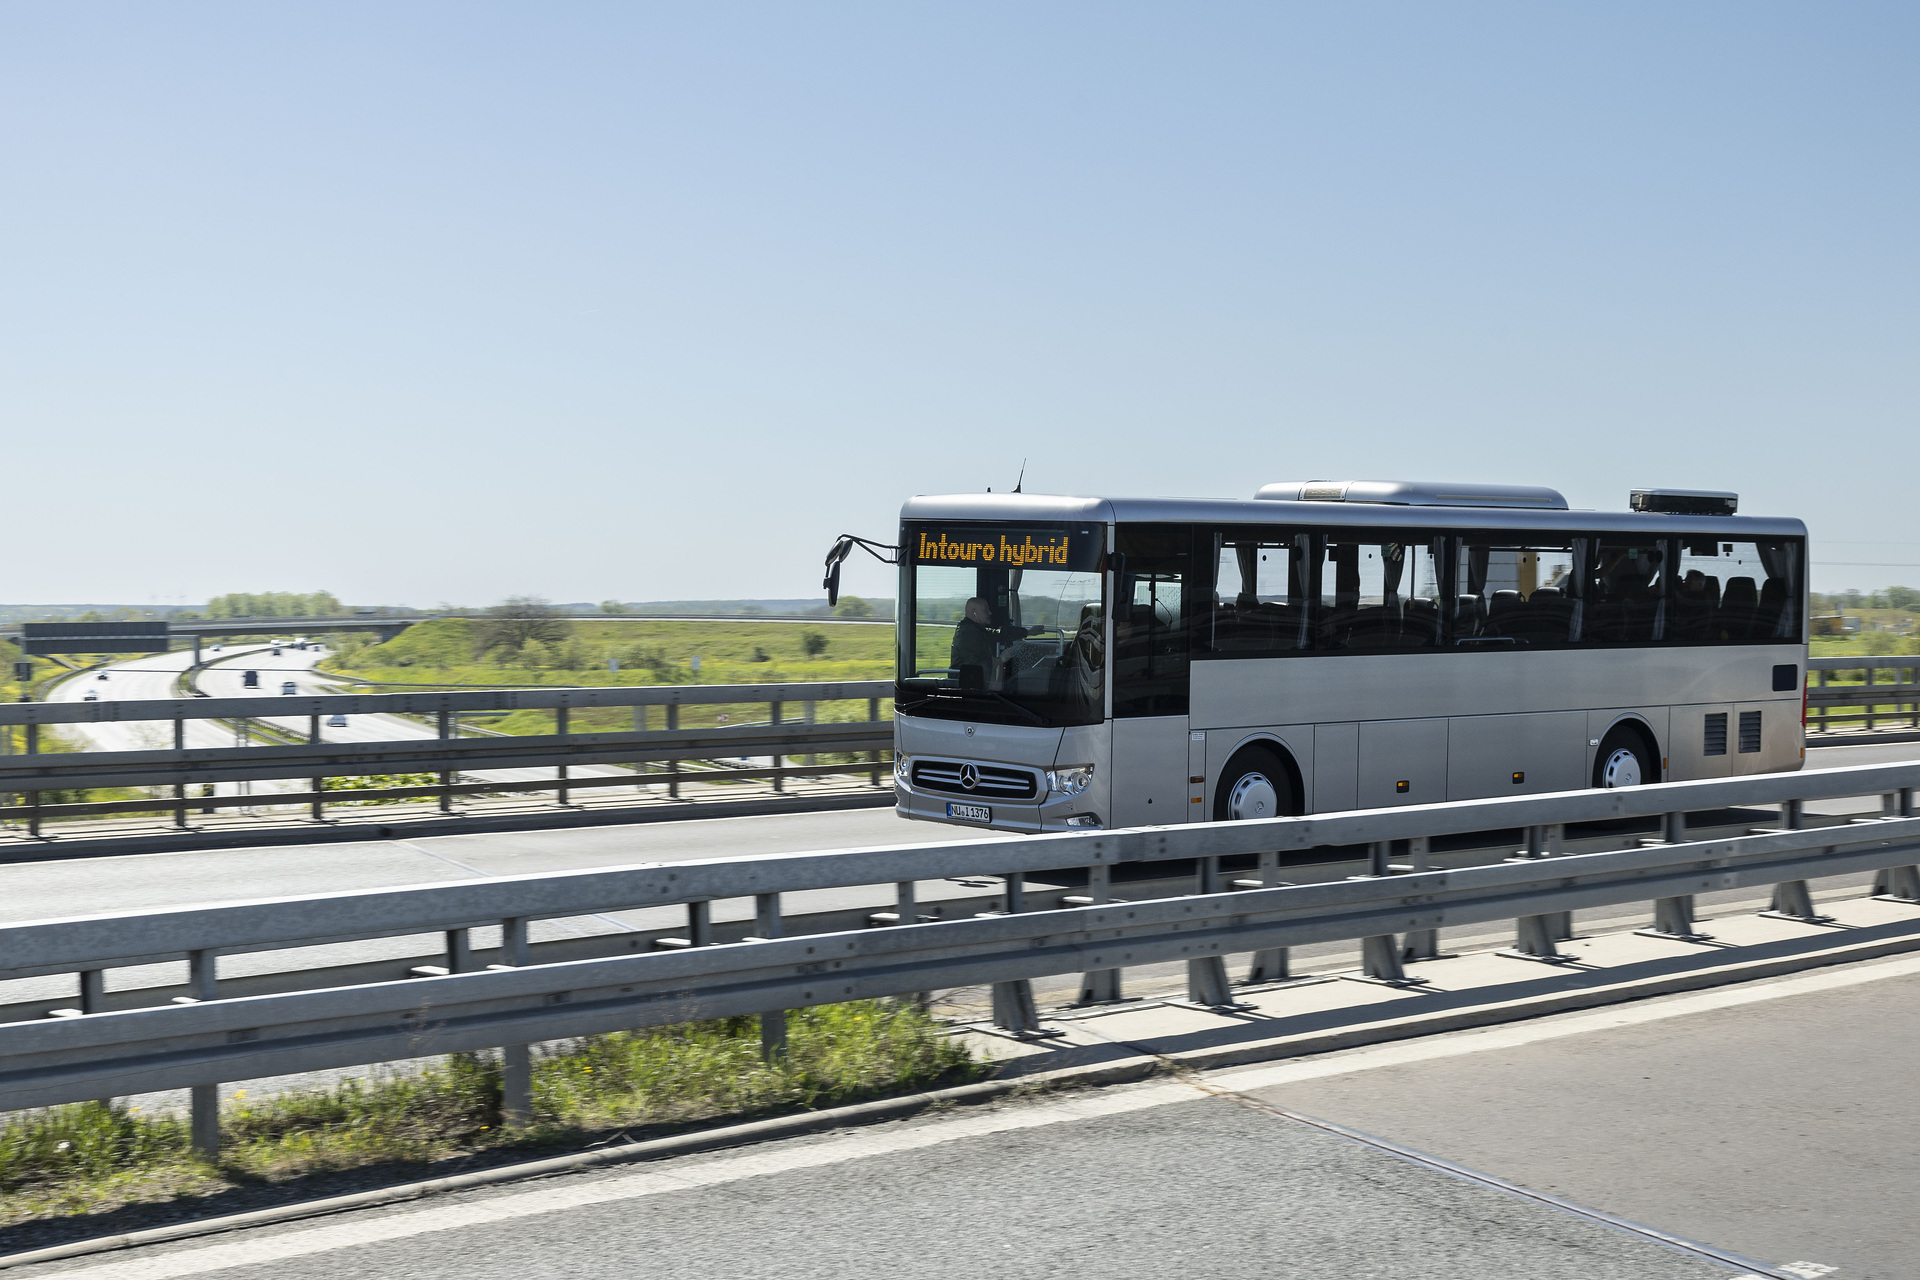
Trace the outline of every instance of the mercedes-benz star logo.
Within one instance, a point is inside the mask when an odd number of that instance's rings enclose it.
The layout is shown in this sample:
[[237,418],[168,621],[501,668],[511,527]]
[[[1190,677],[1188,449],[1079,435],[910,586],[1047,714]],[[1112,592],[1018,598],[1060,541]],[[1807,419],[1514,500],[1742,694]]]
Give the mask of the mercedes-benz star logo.
[[960,774],[960,780],[963,787],[968,790],[976,789],[979,780],[977,768],[971,763],[961,765]]

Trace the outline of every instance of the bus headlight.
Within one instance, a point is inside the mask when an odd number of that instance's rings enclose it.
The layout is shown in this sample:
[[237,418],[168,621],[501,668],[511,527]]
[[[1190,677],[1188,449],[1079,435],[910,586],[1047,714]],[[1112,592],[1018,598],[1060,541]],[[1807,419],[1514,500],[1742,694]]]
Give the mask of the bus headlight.
[[1051,769],[1046,774],[1050,792],[1067,796],[1076,796],[1082,793],[1091,785],[1094,774],[1094,766],[1090,764]]
[[893,770],[897,780],[901,783],[907,783],[910,779],[911,757],[904,754],[896,754],[893,764]]

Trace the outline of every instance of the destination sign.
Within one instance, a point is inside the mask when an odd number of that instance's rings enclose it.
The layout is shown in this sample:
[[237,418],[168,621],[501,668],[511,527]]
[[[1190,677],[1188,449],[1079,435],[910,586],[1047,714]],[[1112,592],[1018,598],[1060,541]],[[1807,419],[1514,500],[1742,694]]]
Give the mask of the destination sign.
[[915,563],[964,566],[1054,569],[1072,571],[1097,571],[1104,549],[1104,527],[1035,529],[1030,527],[1017,529],[977,526],[909,526],[906,539],[908,552]]

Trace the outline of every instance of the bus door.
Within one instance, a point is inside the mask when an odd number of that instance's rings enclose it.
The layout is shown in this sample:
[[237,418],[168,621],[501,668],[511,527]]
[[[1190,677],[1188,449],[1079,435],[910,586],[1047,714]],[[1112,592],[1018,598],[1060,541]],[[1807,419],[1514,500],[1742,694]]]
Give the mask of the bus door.
[[1206,807],[1190,803],[1193,745],[1189,737],[1190,645],[1196,591],[1192,589],[1192,526],[1121,526],[1117,529],[1113,619],[1112,826],[1164,825],[1189,821],[1188,811]]

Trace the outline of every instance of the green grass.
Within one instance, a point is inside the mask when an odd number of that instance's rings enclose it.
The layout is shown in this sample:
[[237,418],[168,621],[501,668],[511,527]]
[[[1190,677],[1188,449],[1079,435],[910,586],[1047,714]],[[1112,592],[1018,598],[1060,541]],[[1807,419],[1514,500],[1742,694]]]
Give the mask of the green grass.
[[21,1113],[0,1128],[0,1226],[137,1205],[206,1197],[253,1183],[297,1187],[301,1180],[356,1170],[399,1176],[448,1160],[573,1146],[623,1130],[637,1138],[720,1120],[830,1106],[972,1080],[985,1070],[925,1012],[908,1002],[859,1002],[791,1012],[788,1052],[771,1064],[760,1059],[757,1019],[735,1018],[596,1037],[572,1043],[536,1061],[532,1123],[504,1129],[498,1117],[501,1093],[497,1057],[459,1054],[424,1072],[345,1082],[332,1088],[229,1102],[223,1112],[223,1149],[216,1163],[190,1153],[186,1118],[89,1103]]
[[[667,683],[755,683],[889,678],[893,671],[893,627],[826,621],[808,623],[663,622],[643,620],[572,625],[569,638],[552,644],[535,643],[522,650],[495,649],[482,653],[480,629],[463,618],[417,624],[383,645],[347,640],[321,663],[321,668],[377,681],[434,684],[520,684],[637,685]],[[825,639],[825,651],[809,656],[805,638],[810,633]],[[618,658],[620,671],[608,671],[608,660]],[[702,661],[698,674],[691,667],[695,656]]]

